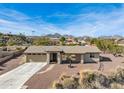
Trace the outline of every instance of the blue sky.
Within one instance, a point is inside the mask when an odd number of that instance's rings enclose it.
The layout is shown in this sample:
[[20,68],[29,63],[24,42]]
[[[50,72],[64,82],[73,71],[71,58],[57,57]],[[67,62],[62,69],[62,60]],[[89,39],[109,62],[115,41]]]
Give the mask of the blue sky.
[[[85,36],[83,35],[92,36],[97,36],[108,35],[106,36],[113,35],[123,35],[124,37],[124,4],[80,4],[69,4],[64,3],[54,4],[47,3],[49,4],[36,4],[38,3],[30,4],[18,4],[14,3],[16,4],[0,4],[0,32],[7,33],[12,32],[10,33],[17,34],[22,33],[26,35],[38,35],[38,36],[42,35],[55,33],[66,34],[77,36]],[[33,34],[32,31],[35,31]]]

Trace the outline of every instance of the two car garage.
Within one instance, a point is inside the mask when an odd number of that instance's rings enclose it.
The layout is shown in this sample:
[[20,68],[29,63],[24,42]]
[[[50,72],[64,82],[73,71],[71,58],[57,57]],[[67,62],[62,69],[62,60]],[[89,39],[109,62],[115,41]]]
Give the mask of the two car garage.
[[46,62],[47,60],[47,56],[44,52],[43,54],[39,53],[35,54],[37,53],[33,53],[31,54],[27,54],[26,57],[26,62]]

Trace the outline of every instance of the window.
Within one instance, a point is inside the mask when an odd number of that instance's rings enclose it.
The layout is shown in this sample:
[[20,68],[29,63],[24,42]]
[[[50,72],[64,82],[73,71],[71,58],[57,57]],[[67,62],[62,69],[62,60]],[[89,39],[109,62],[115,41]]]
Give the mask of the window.
[[42,55],[46,55],[44,52]]
[[29,55],[31,55],[31,53],[26,54]]
[[94,58],[95,56],[92,52],[90,55],[90,58]]

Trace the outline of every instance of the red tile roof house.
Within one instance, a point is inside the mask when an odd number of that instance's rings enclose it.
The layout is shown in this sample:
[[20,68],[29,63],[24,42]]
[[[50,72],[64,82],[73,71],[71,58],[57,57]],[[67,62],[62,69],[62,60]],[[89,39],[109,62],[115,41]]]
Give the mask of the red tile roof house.
[[24,52],[25,56],[26,62],[47,62],[48,64],[53,63],[61,64],[62,63],[67,62],[67,56],[69,55],[73,55],[73,61],[71,62],[84,63],[88,63],[99,62],[100,58],[99,55],[101,51],[95,46],[31,46]]

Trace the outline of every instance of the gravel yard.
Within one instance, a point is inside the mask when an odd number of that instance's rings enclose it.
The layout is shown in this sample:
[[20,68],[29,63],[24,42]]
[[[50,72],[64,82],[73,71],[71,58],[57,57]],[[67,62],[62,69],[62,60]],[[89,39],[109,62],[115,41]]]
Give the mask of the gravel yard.
[[18,57],[16,57],[14,58],[9,60],[3,64],[1,65],[0,66],[0,75],[1,75],[19,66],[24,63],[22,63],[22,59],[23,55],[22,55]]
[[[71,64],[75,67],[73,68],[68,68],[68,64],[55,64],[55,66],[51,69],[46,72],[47,71],[43,71],[48,68],[53,64],[46,65],[48,66],[44,68],[46,69],[42,69],[37,73],[30,78],[24,85],[26,85],[28,89],[42,89],[51,88],[52,83],[53,81],[58,79],[61,74],[64,73],[68,75],[73,75],[77,73],[81,70],[85,70],[87,69],[94,70],[98,70],[99,66],[99,64],[95,63],[89,63],[85,64]],[[104,66],[103,73],[108,74],[109,74],[110,71],[115,69],[118,66],[124,66],[124,57],[114,57],[113,55],[109,54],[102,54],[102,56],[108,57],[113,61],[104,61],[102,62]],[[41,73],[44,72],[46,73]]]

